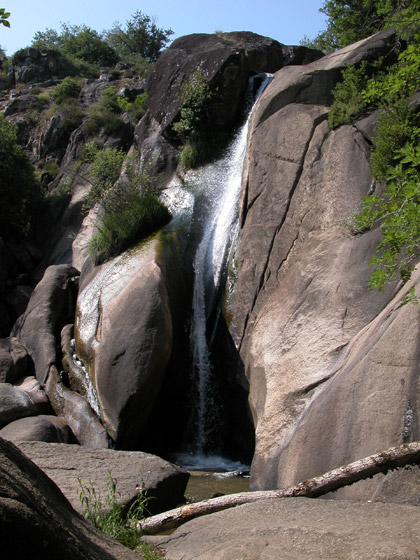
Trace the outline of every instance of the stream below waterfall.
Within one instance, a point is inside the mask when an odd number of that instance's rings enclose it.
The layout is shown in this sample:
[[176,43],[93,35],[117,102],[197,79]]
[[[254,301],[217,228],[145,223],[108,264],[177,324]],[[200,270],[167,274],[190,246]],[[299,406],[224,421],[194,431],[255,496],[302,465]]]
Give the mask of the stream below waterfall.
[[190,417],[183,451],[176,454],[171,460],[188,470],[223,471],[235,471],[250,468],[245,465],[220,456],[219,404],[216,397],[214,373],[211,351],[221,311],[223,295],[225,290],[228,267],[239,229],[238,218],[238,209],[243,167],[246,150],[249,121],[257,99],[271,79],[272,75],[260,74],[250,79],[244,115],[244,122],[220,159],[197,170],[188,172],[184,180],[194,195],[194,208],[192,214],[192,225],[196,242],[196,247],[193,263],[194,276],[191,319],[190,324],[190,343],[192,363],[191,374]]

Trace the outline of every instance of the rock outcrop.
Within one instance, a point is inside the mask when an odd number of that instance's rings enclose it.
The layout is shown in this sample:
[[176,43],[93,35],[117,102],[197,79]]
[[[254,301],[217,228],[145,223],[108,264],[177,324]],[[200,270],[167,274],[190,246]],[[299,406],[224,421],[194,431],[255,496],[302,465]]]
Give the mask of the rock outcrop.
[[0,339],[0,383],[14,383],[26,375],[29,369],[29,357],[27,351],[17,339],[13,337],[9,337],[5,339]]
[[75,512],[68,501],[53,482],[31,461],[11,443],[0,438],[0,529],[2,558],[22,560],[28,558],[36,560],[72,560],[76,558],[86,560],[138,560],[141,556],[121,545],[109,537],[95,529],[92,525]]
[[65,420],[52,415],[38,415],[36,416],[28,417],[13,421],[0,430],[0,437],[12,442],[31,441],[57,443],[69,443],[71,434],[68,426]]
[[[393,30],[387,30],[303,67],[286,67],[279,71],[262,96],[251,125],[241,207],[241,232],[236,260],[238,273],[231,331],[241,355],[250,384],[250,401],[256,429],[256,449],[252,467],[252,487],[256,489],[282,488],[391,446],[418,438],[416,423],[418,392],[415,387],[417,351],[415,327],[409,337],[404,325],[418,325],[418,310],[414,307],[399,308],[403,291],[386,307],[400,286],[395,282],[383,293],[366,291],[370,269],[367,264],[374,254],[380,231],[374,230],[354,236],[342,223],[360,208],[361,198],[373,189],[369,160],[373,121],[371,117],[331,131],[326,119],[331,101],[331,91],[345,65],[375,58],[386,53],[393,39]],[[346,489],[346,496],[370,497],[371,490]],[[399,350],[388,342],[393,338]]]
[[25,417],[46,413],[50,411],[49,403],[46,395],[39,383],[34,377],[26,377],[20,381],[18,385],[12,385],[8,383],[0,383],[0,429],[10,423]]
[[278,500],[267,500],[241,506],[190,521],[179,528],[172,534],[158,537],[146,537],[147,541],[161,547],[171,560],[227,560],[252,559],[259,558],[281,560],[310,560],[315,559],[348,560],[355,558],[362,560],[415,559],[420,545],[420,535],[412,529],[420,520],[420,509],[414,506],[373,503],[364,503],[296,498],[287,498]]
[[126,254],[120,256],[93,270],[91,274],[84,277],[78,300],[76,329],[76,352],[85,364],[96,391],[103,423],[119,448],[131,448],[135,446],[141,432],[146,429],[148,416],[161,387],[172,348],[172,323],[165,280],[157,261],[159,242],[156,240],[139,246]]
[[193,34],[176,39],[160,56],[147,81],[148,103],[148,114],[138,125],[135,132],[136,143],[142,146],[146,157],[156,172],[173,172],[177,165],[176,152],[170,143],[177,140],[172,130],[172,126],[179,116],[183,103],[181,85],[199,70],[210,85],[213,94],[208,108],[209,116],[209,126],[215,131],[230,130],[237,122],[250,75],[262,72],[274,72],[288,64],[301,64],[315,60],[323,54],[317,51],[303,47],[287,47],[272,39],[249,32],[231,32],[233,33]]
[[41,384],[45,383],[52,365],[58,365],[57,342],[61,329],[74,315],[77,291],[77,278],[79,274],[77,270],[71,266],[64,264],[49,267],[33,293],[25,313],[19,318],[14,327],[12,333],[26,348],[34,363],[36,376]]
[[185,489],[189,476],[187,472],[156,456],[140,452],[132,452],[109,450],[94,450],[74,445],[54,444],[38,442],[19,442],[16,446],[54,481],[72,505],[77,512],[83,513],[84,508],[80,500],[80,486],[78,482],[79,477],[85,487],[93,486],[98,495],[104,498],[107,494],[110,473],[117,483],[118,499],[120,503],[129,506],[135,499],[142,486],[150,499],[147,505],[147,510],[151,513],[161,512],[174,507],[183,501]]

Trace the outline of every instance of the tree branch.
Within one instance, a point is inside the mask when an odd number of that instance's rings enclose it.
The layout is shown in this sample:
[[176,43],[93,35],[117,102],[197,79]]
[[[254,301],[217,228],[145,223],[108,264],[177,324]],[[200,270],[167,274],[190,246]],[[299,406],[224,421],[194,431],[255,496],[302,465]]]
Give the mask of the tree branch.
[[151,535],[174,529],[193,518],[203,515],[220,511],[228,508],[269,498],[302,497],[317,497],[375,475],[379,473],[385,473],[390,470],[409,465],[420,465],[420,442],[414,442],[390,448],[387,450],[364,458],[349,464],[330,471],[324,474],[283,490],[260,491],[254,492],[246,492],[224,496],[186,505],[143,520],[140,524],[143,533]]

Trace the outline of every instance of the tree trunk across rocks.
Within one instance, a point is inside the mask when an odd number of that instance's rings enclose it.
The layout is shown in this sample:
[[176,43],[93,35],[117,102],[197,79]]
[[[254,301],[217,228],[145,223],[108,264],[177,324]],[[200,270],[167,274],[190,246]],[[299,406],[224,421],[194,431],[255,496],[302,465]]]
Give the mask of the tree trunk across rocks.
[[217,512],[228,508],[269,498],[304,497],[314,498],[361,480],[371,477],[379,473],[385,473],[390,470],[411,465],[420,464],[420,442],[407,443],[364,458],[325,473],[283,490],[274,490],[238,493],[219,497],[183,506],[151,517],[141,522],[142,533],[151,535],[174,529],[193,518],[203,515]]

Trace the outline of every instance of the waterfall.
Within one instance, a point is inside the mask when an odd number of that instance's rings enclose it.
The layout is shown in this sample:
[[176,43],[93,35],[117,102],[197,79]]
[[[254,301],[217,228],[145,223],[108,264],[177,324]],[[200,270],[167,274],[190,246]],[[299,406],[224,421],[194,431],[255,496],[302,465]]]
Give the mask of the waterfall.
[[[204,208],[200,212],[200,216],[203,221],[201,232],[201,239],[198,244],[193,263],[194,273],[194,281],[190,337],[193,367],[193,385],[196,393],[193,398],[193,430],[195,438],[192,451],[198,457],[208,453],[211,435],[217,428],[217,412],[212,390],[212,368],[209,350],[213,341],[221,306],[221,299],[225,285],[230,252],[238,232],[238,208],[243,166],[247,142],[248,126],[253,105],[272,77],[265,74],[255,76],[250,79],[247,107],[248,117],[221,159],[200,169],[193,177],[194,184],[198,185],[203,198],[201,202]],[[257,83],[261,84],[255,93],[255,87]]]

